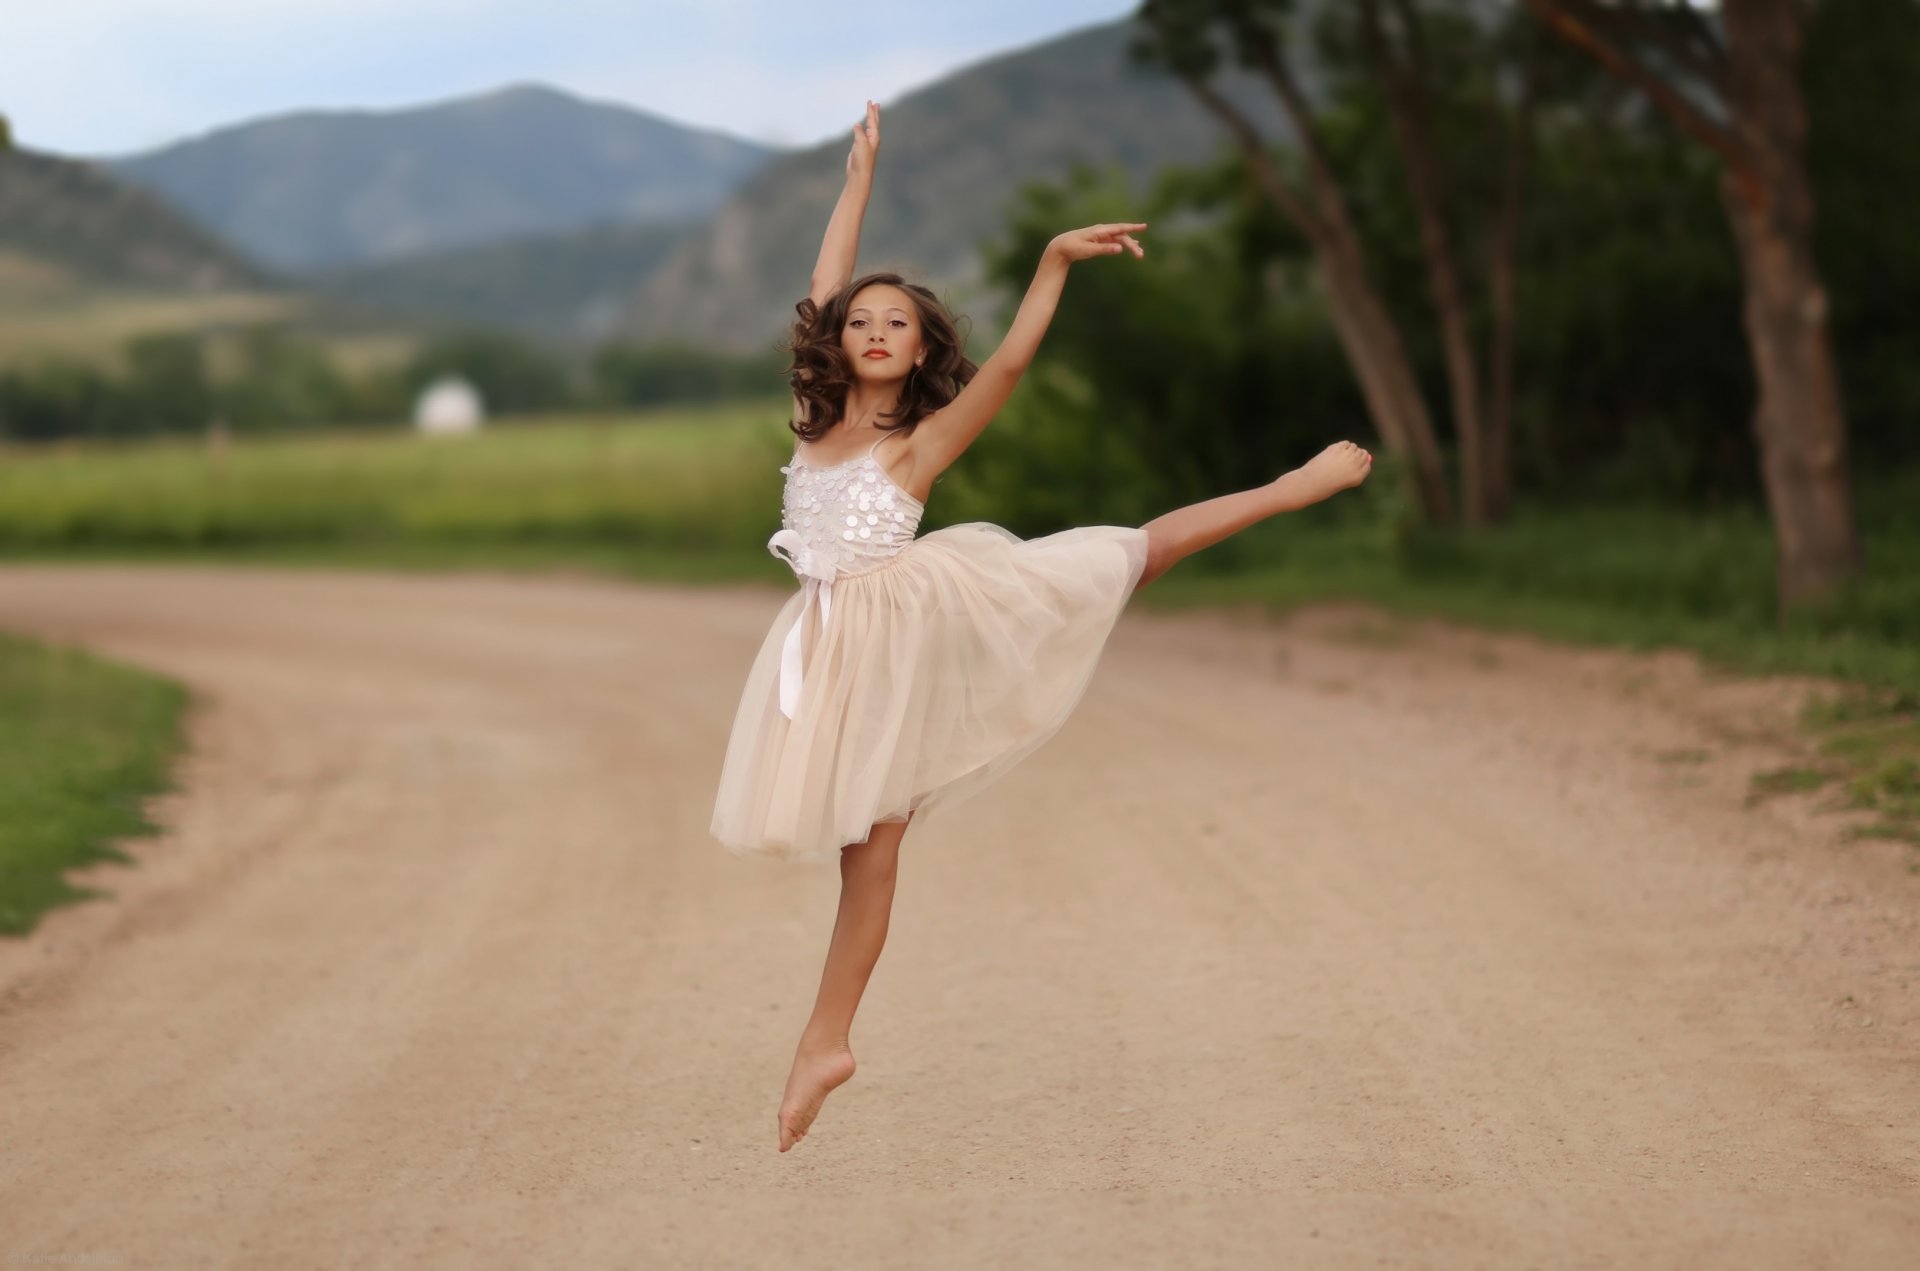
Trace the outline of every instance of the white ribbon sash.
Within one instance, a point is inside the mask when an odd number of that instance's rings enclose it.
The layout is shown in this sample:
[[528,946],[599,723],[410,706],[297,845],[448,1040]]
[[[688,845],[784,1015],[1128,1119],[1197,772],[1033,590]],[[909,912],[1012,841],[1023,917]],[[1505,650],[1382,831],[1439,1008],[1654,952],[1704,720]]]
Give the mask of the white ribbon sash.
[[835,571],[831,564],[817,561],[816,554],[795,529],[783,528],[769,539],[768,548],[775,555],[787,561],[803,581],[803,590],[807,595],[783,640],[779,688],[779,700],[782,713],[790,720],[795,718],[803,682],[802,634],[808,606],[817,600],[819,611],[819,630],[824,633],[831,606],[831,592]]

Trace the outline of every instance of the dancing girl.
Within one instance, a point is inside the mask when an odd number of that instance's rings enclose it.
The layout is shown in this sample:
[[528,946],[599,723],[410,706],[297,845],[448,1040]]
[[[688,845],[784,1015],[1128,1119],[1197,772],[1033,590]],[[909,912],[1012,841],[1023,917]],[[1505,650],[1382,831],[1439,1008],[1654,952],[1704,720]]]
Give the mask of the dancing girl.
[[780,1152],[806,1136],[827,1095],[854,1075],[851,1023],[887,936],[900,845],[909,823],[980,792],[1058,731],[1081,699],[1128,597],[1186,557],[1270,517],[1314,504],[1366,480],[1372,454],[1344,440],[1266,484],[1172,510],[1139,527],[1081,526],[1026,541],[990,522],[961,523],[915,537],[933,485],[994,419],[1036,354],[1072,266],[1107,255],[1143,259],[1142,223],[1102,224],[1066,231],[1049,242],[1004,340],[978,367],[966,357],[953,317],[930,289],[889,272],[853,277],[857,245],[881,143],[879,110],[872,101],[854,130],[845,181],[789,341],[796,444],[786,475],[781,528],[768,542],[802,584],[779,611],[748,672],[719,777],[711,833],[732,852],[801,861],[838,860],[842,892],[816,1001],[800,1038],[776,1119]]

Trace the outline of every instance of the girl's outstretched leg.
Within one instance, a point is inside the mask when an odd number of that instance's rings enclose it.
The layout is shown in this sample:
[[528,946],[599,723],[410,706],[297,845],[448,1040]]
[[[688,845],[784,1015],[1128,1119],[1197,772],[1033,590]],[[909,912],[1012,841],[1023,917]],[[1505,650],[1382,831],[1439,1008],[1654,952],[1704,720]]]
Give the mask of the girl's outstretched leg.
[[1148,564],[1135,590],[1158,577],[1178,561],[1274,515],[1304,508],[1365,480],[1371,464],[1371,453],[1353,443],[1342,441],[1328,447],[1307,464],[1257,488],[1224,495],[1173,510],[1144,524],[1149,536]]
[[778,1114],[780,1152],[787,1151],[805,1135],[827,1095],[852,1076],[856,1065],[849,1044],[851,1022],[886,938],[894,893],[899,844],[911,819],[876,824],[865,842],[844,846],[839,857],[843,891],[814,1009],[799,1043]]

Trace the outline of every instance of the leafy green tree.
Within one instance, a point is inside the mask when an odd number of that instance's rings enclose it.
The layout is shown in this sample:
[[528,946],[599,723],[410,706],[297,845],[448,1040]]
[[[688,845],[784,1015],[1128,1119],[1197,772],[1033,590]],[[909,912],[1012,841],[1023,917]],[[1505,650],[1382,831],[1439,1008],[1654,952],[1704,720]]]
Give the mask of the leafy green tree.
[[1563,120],[1536,148],[1518,284],[1520,309],[1527,315],[1517,334],[1516,483],[1538,499],[1572,502],[1753,503],[1759,499],[1754,443],[1744,423],[1752,407],[1752,380],[1740,330],[1740,271],[1725,230],[1712,160],[1670,134],[1584,113]]
[[776,395],[784,391],[786,356],[773,354],[745,355],[728,353],[687,345],[665,344],[638,346],[611,342],[597,350],[590,363],[591,397],[597,403],[610,406],[645,406],[665,403],[760,395]]
[[[1202,106],[1216,116],[1239,147],[1261,189],[1310,246],[1319,284],[1328,296],[1328,310],[1364,394],[1372,420],[1389,452],[1403,461],[1425,515],[1432,522],[1449,522],[1454,516],[1434,419],[1413,370],[1401,328],[1382,300],[1345,181],[1330,156],[1320,122],[1292,59],[1304,33],[1293,0],[1147,0],[1139,12],[1144,34],[1134,47],[1135,55],[1178,76]],[[1298,163],[1283,161],[1247,114],[1218,89],[1215,79],[1229,55],[1269,85],[1292,130]]]
[[1920,361],[1912,353],[1920,334],[1920,235],[1913,232],[1914,209],[1920,205],[1920,5],[1910,0],[1824,0],[1808,33],[1804,76],[1809,118],[1808,156],[1818,209],[1814,248],[1832,297],[1831,331],[1846,393],[1850,447],[1859,458],[1854,471],[1864,474],[1920,459]]
[[1170,172],[1143,203],[1120,173],[1078,168],[1060,185],[1027,187],[1004,235],[986,254],[990,280],[1018,295],[1038,254],[1061,226],[1141,218],[1156,225],[1150,269],[1077,273],[1062,298],[1030,380],[970,454],[967,478],[991,483],[997,507],[1025,532],[1091,518],[1136,522],[1168,507],[1276,475],[1366,419],[1366,405],[1355,389],[1298,238],[1247,181],[1243,165],[1235,161],[1196,170]]
[[53,359],[0,374],[0,435],[12,441],[35,442],[122,436],[135,432],[137,416],[130,396],[114,379],[94,365],[72,359]]
[[320,345],[277,326],[261,326],[247,329],[239,338],[239,372],[216,390],[214,408],[236,429],[260,432],[349,421],[356,414],[353,388]]
[[1758,393],[1753,417],[1777,555],[1776,595],[1782,622],[1793,609],[1823,605],[1863,572],[1864,558],[1854,519],[1845,412],[1828,326],[1830,303],[1814,251],[1814,198],[1805,145],[1809,119],[1801,79],[1802,53],[1815,6],[1806,0],[1727,0],[1711,19],[1686,0],[1525,0],[1542,22],[1644,96],[1678,127],[1720,159],[1722,199],[1746,283],[1744,317]]
[[146,433],[189,431],[206,426],[213,406],[213,392],[200,339],[188,334],[166,333],[141,337],[129,342],[126,351],[125,388],[140,407],[139,429]]
[[[1750,434],[1739,423],[1752,398],[1739,327],[1739,277],[1717,202],[1712,164],[1670,134],[1572,110],[1542,131],[1517,258],[1518,309],[1513,470],[1517,489],[1538,500],[1750,499],[1757,493]],[[1091,463],[1098,453],[1143,455],[1151,501],[1188,500],[1267,476],[1308,447],[1348,433],[1366,416],[1303,239],[1258,188],[1242,157],[1167,173],[1145,206],[1118,181],[1085,171],[1054,187],[1030,187],[990,259],[994,280],[1014,295],[1051,227],[1140,215],[1156,224],[1152,268],[1121,277],[1078,276],[1065,294],[1034,374],[1063,380],[1055,389],[1015,397],[1009,422],[982,435],[985,447],[1024,429],[1018,447],[1061,434],[1079,438]],[[1383,300],[1399,313],[1427,304],[1428,278],[1397,155],[1377,99],[1363,97],[1323,116],[1327,146],[1347,179]],[[997,487],[1027,505],[1064,480],[1009,455],[994,464]],[[1445,384],[1440,337],[1430,325],[1409,325],[1408,356],[1423,387]],[[1081,489],[1083,505],[1100,508],[1100,490]]]

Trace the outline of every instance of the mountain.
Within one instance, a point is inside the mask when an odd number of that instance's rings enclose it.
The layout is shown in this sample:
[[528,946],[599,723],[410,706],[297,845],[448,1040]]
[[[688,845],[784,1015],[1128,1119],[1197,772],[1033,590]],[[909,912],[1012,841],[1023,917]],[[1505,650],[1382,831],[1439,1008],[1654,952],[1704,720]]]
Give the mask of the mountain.
[[0,150],[0,265],[0,305],[51,300],[84,292],[199,293],[272,290],[275,282],[270,273],[178,214],[170,205],[90,163],[24,149]]
[[634,290],[698,227],[698,222],[601,227],[569,234],[536,237],[405,258],[390,263],[359,266],[308,276],[310,290],[381,314],[458,320],[504,328],[551,345],[575,347],[599,343],[617,331]]
[[[903,98],[885,110],[876,185],[863,226],[859,271],[893,268],[953,296],[977,317],[989,301],[978,294],[981,243],[999,231],[1014,195],[1027,182],[1060,180],[1074,163],[1117,164],[1142,188],[1165,165],[1202,161],[1229,144],[1223,129],[1170,74],[1131,65],[1127,50],[1137,26],[1131,19],[1095,27],[968,67]],[[794,303],[804,295],[828,217],[842,187],[855,105],[851,100],[847,135],[771,160],[730,197],[700,233],[689,239],[637,293],[625,327],[635,339],[689,338],[746,349],[764,347],[792,320]],[[1219,86],[1277,141],[1291,137],[1267,88],[1246,75],[1230,75]],[[1313,67],[1305,67],[1301,77],[1314,85]]]
[[156,151],[95,161],[181,208],[215,233],[270,266],[293,274],[354,265],[615,223],[678,222],[705,216],[776,151],[717,132],[687,127],[632,108],[583,100],[543,86],[519,85],[485,95],[396,111],[307,111],[234,125]]

